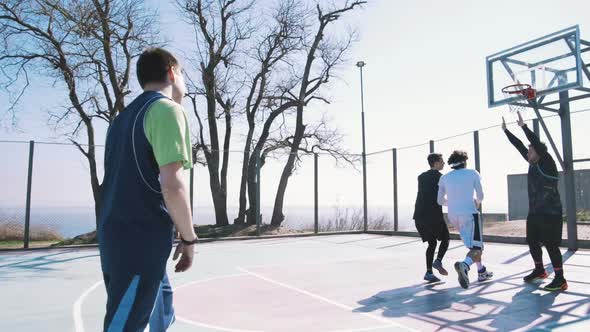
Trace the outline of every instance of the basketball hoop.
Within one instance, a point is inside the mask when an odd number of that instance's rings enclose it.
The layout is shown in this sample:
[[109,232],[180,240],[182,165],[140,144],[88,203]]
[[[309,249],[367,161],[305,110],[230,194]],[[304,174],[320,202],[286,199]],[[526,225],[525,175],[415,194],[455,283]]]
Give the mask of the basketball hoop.
[[518,112],[527,110],[528,101],[535,99],[536,95],[536,90],[529,84],[516,83],[502,88],[502,92],[507,99],[514,99],[513,102],[508,104],[511,112]]

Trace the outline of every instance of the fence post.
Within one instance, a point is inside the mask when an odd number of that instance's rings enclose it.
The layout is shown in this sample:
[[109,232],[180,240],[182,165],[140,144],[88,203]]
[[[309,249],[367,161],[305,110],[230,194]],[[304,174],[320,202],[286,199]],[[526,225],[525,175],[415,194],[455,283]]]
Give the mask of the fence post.
[[480,131],[475,131],[474,134],[474,147],[475,163],[475,167],[477,171],[481,173],[480,151],[479,132]]
[[317,153],[314,153],[314,233],[318,235],[319,229],[319,172],[318,161],[319,157]]
[[429,144],[430,153],[434,153],[435,149],[435,144],[433,140],[431,140],[430,139]]
[[193,164],[193,166],[190,170],[190,178],[189,182],[190,188],[189,190],[190,194],[190,205],[192,216],[193,219],[194,217],[194,168],[196,164]]
[[398,190],[397,167],[397,150],[395,147],[392,151],[393,159],[393,197],[394,203],[393,201],[394,223],[394,231],[398,232],[398,221],[399,223],[398,214]]
[[363,150],[362,156],[363,178],[363,231],[365,234],[368,230],[368,200],[367,195],[368,197],[367,182],[367,173],[366,158],[366,154]]
[[256,205],[255,209],[256,213],[256,232],[257,236],[261,236],[261,229],[260,231],[261,223],[261,217],[260,212],[261,208],[261,204],[260,200],[261,194],[260,195],[261,189],[261,178],[260,174],[261,164],[261,157],[259,149],[256,154]]
[[25,249],[29,248],[30,230],[30,218],[31,202],[32,180],[33,170],[34,148],[34,141],[31,140],[29,143],[29,152],[28,175],[27,184],[26,207],[25,216],[24,239],[24,247]]
[[[479,131],[474,131],[474,150],[475,168],[477,172],[481,173],[481,169],[480,150]],[[480,205],[479,210],[482,220],[483,222],[483,205]]]

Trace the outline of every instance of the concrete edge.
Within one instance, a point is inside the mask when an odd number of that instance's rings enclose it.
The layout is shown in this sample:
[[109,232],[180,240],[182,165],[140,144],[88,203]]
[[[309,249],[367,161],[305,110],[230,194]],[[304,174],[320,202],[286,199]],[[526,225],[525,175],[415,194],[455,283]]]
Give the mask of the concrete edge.
[[[250,236],[229,237],[211,238],[206,238],[200,239],[199,243],[225,242],[236,241],[258,240],[282,238],[300,238],[318,236],[348,235],[361,234],[367,234],[362,231],[342,231],[340,232],[321,232],[316,234],[312,232],[274,235]],[[46,250],[84,249],[98,248],[98,244],[85,244],[83,245],[74,245],[54,247],[50,247],[20,248],[8,248],[0,249],[0,253],[21,252],[26,252]],[[175,243],[179,242],[177,239]]]
[[[484,235],[484,241],[491,243],[512,244],[523,245],[527,245],[526,238],[522,237],[512,237],[492,235]],[[413,237],[420,237],[419,232],[403,231],[368,231],[367,234],[382,235],[398,236]],[[578,240],[578,249],[590,249],[590,240]],[[458,234],[450,233],[450,238],[454,240],[460,240],[460,236]],[[568,248],[569,250],[567,240],[562,240],[560,247]]]
[[[285,234],[277,235],[250,236],[232,237],[208,238],[201,239],[200,243],[258,240],[284,238],[301,238],[319,236],[348,235],[361,234],[384,235],[392,236],[415,237],[420,238],[418,232],[406,231],[369,231],[365,232],[361,231],[324,232],[322,232],[316,234],[312,232],[306,233]],[[22,248],[10,248],[0,249],[0,253],[23,252],[50,250],[83,249],[90,249],[97,248],[98,244],[89,244],[85,245],[76,245],[56,247],[46,247],[30,248],[26,249]],[[491,235],[484,235],[484,242],[507,244],[526,245],[526,238],[522,237],[511,237]],[[590,240],[578,240],[578,245],[579,249],[590,249]],[[460,240],[459,235],[451,233],[450,238],[454,240]],[[561,247],[568,248],[567,240],[562,240]]]

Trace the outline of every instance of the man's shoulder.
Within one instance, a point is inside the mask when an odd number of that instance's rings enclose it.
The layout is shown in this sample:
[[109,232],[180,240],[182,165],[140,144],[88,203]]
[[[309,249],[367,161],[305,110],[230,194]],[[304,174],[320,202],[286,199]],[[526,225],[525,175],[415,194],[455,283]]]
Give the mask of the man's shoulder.
[[476,170],[472,169],[462,168],[463,169],[459,169],[453,170],[441,176],[441,181],[445,179],[458,179],[462,178],[475,176],[479,176],[479,174]]
[[159,112],[184,112],[183,106],[167,98],[160,98],[152,104],[150,108],[150,112],[154,111]]
[[434,170],[430,169],[432,170],[428,170],[422,173],[418,176],[419,179],[428,178],[436,178],[442,176],[442,174],[438,171]]
[[148,110],[146,116],[146,123],[148,126],[161,126],[165,124],[169,124],[176,123],[181,126],[187,121],[187,114],[186,116],[183,106],[167,98],[161,98],[153,103]]

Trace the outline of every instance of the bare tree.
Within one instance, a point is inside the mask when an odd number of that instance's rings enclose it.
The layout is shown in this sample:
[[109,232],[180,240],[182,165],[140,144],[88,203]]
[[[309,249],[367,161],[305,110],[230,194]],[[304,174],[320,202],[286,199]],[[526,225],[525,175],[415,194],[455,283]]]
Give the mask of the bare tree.
[[[240,224],[245,222],[247,201],[247,189],[250,182],[251,196],[255,189],[255,178],[251,173],[251,181],[248,182],[249,174],[249,166],[251,162],[256,163],[252,156],[252,148],[256,126],[259,121],[259,111],[264,111],[266,100],[275,83],[273,81],[274,76],[280,76],[280,64],[288,64],[288,56],[299,49],[303,35],[304,28],[301,22],[302,11],[300,2],[296,0],[288,0],[280,2],[273,14],[270,26],[266,29],[260,38],[261,42],[257,43],[253,51],[253,58],[258,67],[258,71],[254,74],[249,83],[249,89],[246,97],[245,110],[248,126],[243,153],[243,158],[240,187],[239,210],[235,223]],[[259,153],[264,144],[265,131],[263,131],[262,137],[257,139],[258,143],[254,153]],[[279,112],[286,110],[293,105],[288,105],[282,108]],[[270,124],[277,116],[271,116]],[[273,71],[279,72],[273,76]],[[261,118],[264,119],[264,113]],[[254,221],[250,218],[250,222]]]
[[[67,136],[88,161],[96,215],[100,204],[100,182],[97,175],[94,120],[110,123],[125,106],[125,98],[129,93],[128,88],[132,61],[146,46],[155,44],[154,36],[158,26],[155,13],[146,9],[141,0],[80,0],[76,1],[60,0],[0,0],[0,64],[4,80],[3,85],[11,95],[10,112],[15,112],[20,100],[31,84],[30,72],[53,79],[57,89],[65,90],[68,102],[63,113],[52,113],[52,118],[57,123],[73,123]],[[80,141],[82,135],[86,138],[85,144]]]
[[[301,155],[312,155],[317,153],[330,156],[337,163],[343,162],[354,167],[360,159],[358,155],[353,154],[343,147],[342,144],[344,137],[337,129],[329,127],[329,120],[324,116],[319,120],[311,123],[307,125],[300,144],[297,148],[296,159],[296,166],[301,160]],[[294,136],[287,125],[282,125],[276,137],[268,138],[266,147],[261,155],[266,156],[272,154],[278,154],[284,156],[285,152],[289,154],[293,145]]]
[[[276,1],[277,5],[269,19],[265,16],[254,32],[252,25],[255,20],[242,18],[255,11],[254,2],[248,2],[242,7],[236,7],[236,1],[219,1],[177,0],[180,8],[196,31],[197,68],[200,73],[202,83],[189,82],[191,99],[199,127],[195,149],[204,153],[210,176],[210,183],[218,225],[225,225],[227,221],[227,168],[232,128],[231,124],[242,109],[248,124],[244,145],[238,216],[235,220],[236,224],[255,222],[257,156],[260,155],[262,164],[269,153],[277,149],[293,148],[296,153],[307,147],[301,147],[301,142],[316,142],[318,146],[338,155],[338,149],[330,150],[329,134],[323,121],[316,127],[322,129],[307,131],[301,127],[303,137],[296,129],[294,134],[276,137],[277,119],[283,119],[282,128],[286,117],[298,114],[298,107],[302,109],[315,100],[329,101],[320,94],[321,88],[331,76],[331,70],[342,61],[343,55],[350,45],[351,38],[340,45],[337,41],[328,42],[323,39],[325,28],[343,13],[362,5],[364,1],[346,2],[343,8],[334,10],[327,14],[322,14],[318,5],[318,13],[308,9],[305,1],[298,0]],[[223,146],[220,150],[218,126],[221,120],[225,123],[225,137]],[[200,98],[205,100],[206,113],[201,114],[197,111]],[[250,60],[246,63],[236,60],[237,54]],[[314,59],[319,53],[321,57],[320,66]],[[223,158],[220,165],[220,154],[223,150]],[[294,168],[294,160],[289,167]]]
[[[324,12],[319,4],[316,6],[317,16],[316,30],[309,43],[305,43],[306,58],[303,72],[297,85],[293,86],[293,92],[289,89],[287,94],[282,95],[281,98],[296,103],[296,116],[295,131],[292,138],[289,142],[291,146],[290,153],[279,182],[272,215],[271,225],[279,226],[284,219],[283,209],[286,190],[289,179],[293,171],[298,152],[306,134],[306,126],[303,119],[304,111],[307,105],[315,99],[327,103],[327,99],[321,95],[321,87],[330,81],[333,71],[342,61],[353,40],[352,34],[345,42],[339,42],[325,37],[326,29],[330,24],[336,21],[345,13],[366,3],[366,1],[347,1],[340,7]],[[317,65],[315,60],[319,56],[320,60]]]
[[[193,108],[199,124],[199,132],[195,149],[202,150],[206,158],[217,225],[225,225],[229,224],[227,212],[227,173],[229,161],[233,114],[236,107],[236,99],[244,82],[235,77],[236,69],[239,65],[236,59],[243,41],[248,40],[252,32],[246,15],[253,5],[253,1],[241,2],[240,6],[236,0],[177,0],[178,7],[195,30],[196,63],[197,70],[200,74],[200,82],[191,81],[189,95],[193,104]],[[206,106],[206,117],[198,115],[197,102],[198,97],[204,98]],[[220,148],[218,122],[221,117],[225,121],[223,147]],[[205,138],[204,127],[204,121],[206,121],[208,133],[208,144]]]

